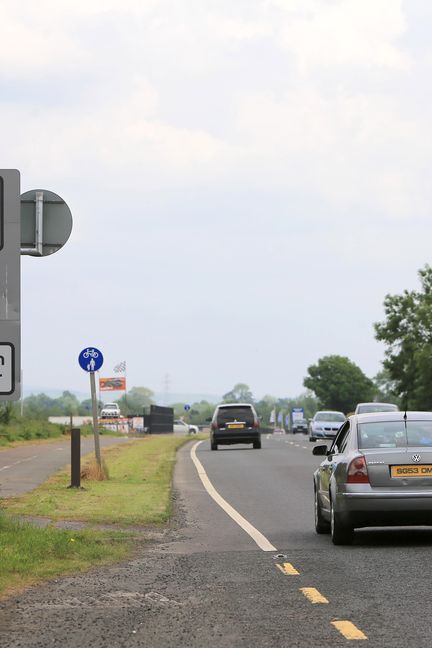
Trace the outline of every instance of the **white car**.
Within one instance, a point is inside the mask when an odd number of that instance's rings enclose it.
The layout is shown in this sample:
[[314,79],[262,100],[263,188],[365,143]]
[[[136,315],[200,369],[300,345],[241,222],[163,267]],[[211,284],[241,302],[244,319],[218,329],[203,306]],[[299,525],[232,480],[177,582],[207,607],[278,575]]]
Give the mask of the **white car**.
[[103,407],[101,411],[100,416],[102,418],[111,418],[109,419],[119,418],[121,415],[120,409],[117,403],[106,403]]
[[370,413],[385,412],[392,412],[399,411],[399,407],[397,405],[389,403],[370,402],[357,404],[354,414],[359,414]]
[[180,419],[176,419],[178,420],[174,420],[173,430],[175,434],[197,434],[199,430],[197,425],[191,425]]
[[337,411],[327,410],[329,411],[318,411],[310,422],[309,429],[309,440],[313,442],[320,438],[334,439],[340,428],[346,420],[344,413]]

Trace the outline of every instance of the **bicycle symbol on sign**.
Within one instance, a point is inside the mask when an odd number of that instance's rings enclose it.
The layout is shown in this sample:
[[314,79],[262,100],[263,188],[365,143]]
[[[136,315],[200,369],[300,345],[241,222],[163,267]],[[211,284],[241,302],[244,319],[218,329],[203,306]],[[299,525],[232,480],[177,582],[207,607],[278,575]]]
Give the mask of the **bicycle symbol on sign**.
[[86,348],[88,349],[83,353],[83,357],[86,359],[90,357],[95,359],[99,357],[99,353],[93,349]]

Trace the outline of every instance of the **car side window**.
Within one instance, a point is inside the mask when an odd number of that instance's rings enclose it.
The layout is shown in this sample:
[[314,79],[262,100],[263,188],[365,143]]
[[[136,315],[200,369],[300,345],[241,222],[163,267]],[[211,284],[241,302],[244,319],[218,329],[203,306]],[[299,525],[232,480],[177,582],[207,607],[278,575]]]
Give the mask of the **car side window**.
[[339,431],[333,443],[330,448],[329,453],[332,454],[340,454],[345,450],[347,443],[350,429],[350,425],[349,421],[346,421]]

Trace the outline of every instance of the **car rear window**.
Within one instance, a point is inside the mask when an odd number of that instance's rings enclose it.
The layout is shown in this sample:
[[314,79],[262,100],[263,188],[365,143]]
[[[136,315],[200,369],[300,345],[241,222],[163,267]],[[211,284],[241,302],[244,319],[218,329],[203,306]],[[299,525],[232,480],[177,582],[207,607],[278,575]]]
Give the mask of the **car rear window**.
[[432,447],[432,421],[407,421],[406,426],[403,420],[401,421],[381,422],[359,423],[358,436],[359,449],[374,448],[418,447]]
[[225,407],[219,408],[217,416],[217,421],[219,425],[235,421],[239,422],[243,422],[249,425],[253,425],[254,421],[254,416],[253,411],[251,407],[243,406],[237,407]]
[[389,404],[385,405],[360,405],[358,408],[358,414],[366,413],[385,412],[394,411],[398,411],[398,407],[396,405]]

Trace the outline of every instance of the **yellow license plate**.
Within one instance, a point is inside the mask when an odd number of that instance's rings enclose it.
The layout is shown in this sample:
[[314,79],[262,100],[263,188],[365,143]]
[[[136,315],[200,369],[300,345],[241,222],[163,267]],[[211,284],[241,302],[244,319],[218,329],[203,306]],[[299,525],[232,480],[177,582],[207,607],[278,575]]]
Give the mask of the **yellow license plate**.
[[232,423],[234,424],[229,424],[226,426],[230,429],[240,429],[244,428],[244,424],[242,423]]
[[391,466],[391,477],[400,478],[429,477],[432,477],[432,464],[425,464],[423,465],[405,465]]

